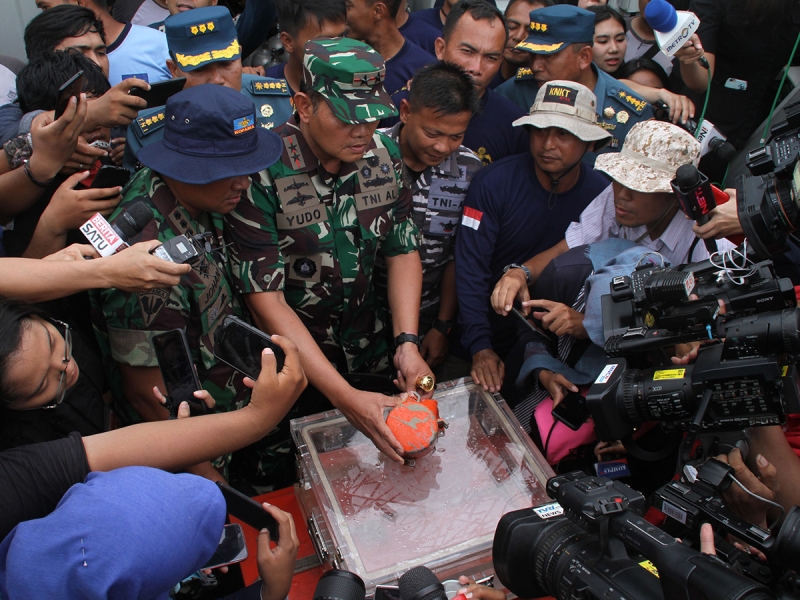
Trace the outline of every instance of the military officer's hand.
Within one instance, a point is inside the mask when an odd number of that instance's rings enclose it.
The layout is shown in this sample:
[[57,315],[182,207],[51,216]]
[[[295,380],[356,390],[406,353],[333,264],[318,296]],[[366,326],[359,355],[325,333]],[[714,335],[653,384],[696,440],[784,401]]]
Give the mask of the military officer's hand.
[[685,96],[675,94],[663,88],[658,90],[658,99],[664,102],[669,107],[669,116],[672,123],[686,123],[688,119],[693,118],[695,114],[695,107],[691,100]]
[[400,397],[362,391],[353,388],[346,398],[341,398],[335,404],[353,426],[370,438],[377,448],[395,462],[403,463],[402,452],[402,447],[385,423],[384,410],[392,408],[401,402]]
[[431,369],[440,364],[447,356],[449,348],[449,340],[443,333],[436,329],[432,328],[426,333],[421,345],[420,352],[423,359]]
[[397,369],[397,378],[394,382],[401,391],[410,392],[418,392],[421,397],[432,397],[432,391],[428,392],[424,392],[416,389],[416,383],[421,377],[428,376],[434,377],[429,366],[422,357],[419,350],[415,344],[408,342],[399,346],[394,356],[394,364]]
[[[492,308],[499,314],[506,316],[511,311],[515,298],[519,298],[523,302],[530,299],[529,292],[524,271],[521,269],[514,268],[508,270],[497,283],[491,297]],[[523,314],[528,315],[530,310],[523,305]]]
[[486,349],[478,352],[473,356],[471,375],[474,381],[481,386],[487,391],[492,392],[499,392],[503,383],[505,372],[504,363],[496,353],[491,349]]

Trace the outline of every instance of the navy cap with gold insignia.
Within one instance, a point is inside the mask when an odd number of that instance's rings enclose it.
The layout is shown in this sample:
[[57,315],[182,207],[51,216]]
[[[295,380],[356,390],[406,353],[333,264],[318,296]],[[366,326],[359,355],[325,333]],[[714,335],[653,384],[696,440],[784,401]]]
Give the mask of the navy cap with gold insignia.
[[191,71],[212,62],[233,60],[241,57],[241,49],[234,24],[228,9],[223,6],[210,6],[186,11],[169,17],[164,22],[166,36],[171,57],[182,71]]
[[594,13],[571,5],[561,4],[535,10],[530,13],[531,22],[528,28],[528,37],[516,46],[517,49],[539,54],[552,54],[562,50],[572,43],[585,42],[592,42],[594,33],[595,21]]

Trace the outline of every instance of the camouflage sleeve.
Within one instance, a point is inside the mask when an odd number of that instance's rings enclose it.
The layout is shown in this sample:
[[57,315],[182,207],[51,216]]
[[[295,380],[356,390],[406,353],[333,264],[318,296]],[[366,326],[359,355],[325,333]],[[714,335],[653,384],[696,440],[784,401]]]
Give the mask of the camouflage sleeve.
[[103,315],[106,321],[111,355],[115,361],[136,367],[153,367],[158,366],[152,344],[152,338],[160,333],[173,329],[186,327],[190,310],[189,299],[182,284],[169,289],[160,289],[142,293],[129,293],[116,289],[106,290],[100,293]]
[[225,216],[225,235],[232,244],[231,251],[231,270],[234,284],[240,292],[245,293],[282,290],[284,282],[284,259],[280,251],[276,221],[277,197],[269,183],[266,187],[253,182],[248,192],[234,211]]
[[413,252],[419,249],[419,231],[412,218],[413,204],[413,196],[410,189],[402,185],[402,156],[399,146],[387,136],[381,134],[380,139],[389,152],[391,156],[400,193],[394,207],[393,225],[381,242],[380,250],[383,255],[389,257]]

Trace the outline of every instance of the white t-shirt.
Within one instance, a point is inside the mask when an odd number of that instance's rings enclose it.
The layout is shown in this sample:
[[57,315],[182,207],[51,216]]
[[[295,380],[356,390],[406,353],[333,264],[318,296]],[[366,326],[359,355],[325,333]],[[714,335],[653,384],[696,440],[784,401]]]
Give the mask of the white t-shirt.
[[131,20],[132,24],[144,26],[148,26],[154,23],[160,22],[166,19],[170,14],[168,10],[158,5],[152,0],[144,0]]
[[[614,202],[613,187],[610,185],[594,199],[581,214],[579,223],[574,222],[568,227],[565,237],[568,246],[572,248],[610,238],[636,240],[644,236],[638,243],[643,246],[661,254],[674,266],[704,260],[710,256],[702,240],[696,244],[691,257],[687,255],[696,238],[692,230],[693,221],[689,220],[682,211],[678,211],[660,237],[654,240],[649,235],[645,235],[647,230],[646,226],[630,227],[621,226],[616,220]],[[726,239],[716,240],[718,251],[724,252],[732,249],[736,246]]]
[[165,33],[143,26],[127,24],[119,38],[108,48],[109,70],[109,82],[113,86],[132,76],[136,76],[147,81],[152,84],[157,82],[171,79],[171,75],[166,66],[166,60],[170,57]]
[[15,101],[17,97],[16,86],[16,77],[14,73],[3,65],[0,65],[0,106],[9,104]]

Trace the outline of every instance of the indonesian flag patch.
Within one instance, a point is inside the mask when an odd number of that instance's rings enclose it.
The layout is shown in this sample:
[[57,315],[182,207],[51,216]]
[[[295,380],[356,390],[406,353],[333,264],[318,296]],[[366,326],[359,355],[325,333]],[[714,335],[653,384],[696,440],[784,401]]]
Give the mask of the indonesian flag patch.
[[479,228],[483,213],[482,212],[470,207],[465,207],[463,211],[462,221],[462,225],[473,229],[477,231]]

